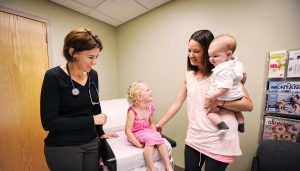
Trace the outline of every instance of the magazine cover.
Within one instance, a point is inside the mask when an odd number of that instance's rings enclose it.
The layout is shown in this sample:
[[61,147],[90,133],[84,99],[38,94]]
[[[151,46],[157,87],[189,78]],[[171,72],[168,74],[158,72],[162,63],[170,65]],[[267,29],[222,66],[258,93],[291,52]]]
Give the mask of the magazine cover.
[[286,50],[282,50],[280,51],[276,51],[270,52],[269,59],[269,78],[279,78],[284,77],[286,64],[287,55],[287,51]]
[[270,82],[269,83],[269,91],[267,95],[267,101],[266,112],[286,114],[295,115],[300,115],[300,82],[298,81],[272,81]]
[[268,86],[268,90],[272,92],[300,92],[300,81],[270,81]]
[[300,126],[300,122],[299,120],[284,118],[269,116],[265,116],[264,126],[263,137],[263,141],[266,140],[282,140],[287,141],[296,142],[298,137]]
[[288,62],[287,77],[300,77],[300,50],[292,50],[290,51],[289,52]]
[[277,113],[295,115],[300,115],[299,98],[300,100],[300,92],[289,94],[291,93],[281,92],[270,92],[268,95],[266,112],[271,113]]

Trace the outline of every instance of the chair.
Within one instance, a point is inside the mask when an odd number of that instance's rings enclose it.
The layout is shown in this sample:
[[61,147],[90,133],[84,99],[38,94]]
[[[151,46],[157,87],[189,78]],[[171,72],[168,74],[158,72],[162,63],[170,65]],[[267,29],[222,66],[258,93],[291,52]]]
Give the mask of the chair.
[[253,159],[251,171],[300,171],[300,144],[292,142],[275,140],[266,140],[259,145],[256,156]]
[[[131,144],[127,139],[125,132],[125,127],[127,112],[129,105],[126,99],[117,99],[105,100],[100,102],[103,113],[107,114],[107,123],[102,127],[106,133],[117,133],[120,137],[105,140],[101,140],[101,147],[102,159],[105,166],[103,170],[118,171],[127,170],[138,171],[142,171],[146,170],[144,158],[143,153],[143,149],[138,148]],[[160,159],[159,154],[155,148],[154,157],[154,166],[156,171],[164,171],[163,163]],[[173,160],[171,156],[172,148],[176,146],[176,142],[165,136],[164,137],[164,141],[167,146],[171,162],[173,163]]]

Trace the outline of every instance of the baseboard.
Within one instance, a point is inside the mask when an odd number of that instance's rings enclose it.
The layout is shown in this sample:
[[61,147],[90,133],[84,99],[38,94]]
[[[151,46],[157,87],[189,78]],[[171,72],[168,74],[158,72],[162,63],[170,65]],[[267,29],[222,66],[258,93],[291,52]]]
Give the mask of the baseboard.
[[184,171],[184,169],[182,167],[175,165],[174,166],[174,171]]

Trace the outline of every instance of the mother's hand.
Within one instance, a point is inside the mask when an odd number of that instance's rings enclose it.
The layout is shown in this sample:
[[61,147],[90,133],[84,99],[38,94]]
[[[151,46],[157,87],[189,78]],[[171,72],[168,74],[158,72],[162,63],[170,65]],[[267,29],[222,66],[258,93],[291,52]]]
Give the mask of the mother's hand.
[[163,126],[158,123],[154,126],[156,126],[156,131],[160,132],[161,134],[162,128]]
[[207,114],[212,113],[216,113],[220,111],[220,107],[218,107],[223,105],[221,104],[220,106],[220,103],[224,103],[223,102],[216,99],[212,100],[210,100],[206,99],[205,101],[204,108],[206,109],[207,113]]

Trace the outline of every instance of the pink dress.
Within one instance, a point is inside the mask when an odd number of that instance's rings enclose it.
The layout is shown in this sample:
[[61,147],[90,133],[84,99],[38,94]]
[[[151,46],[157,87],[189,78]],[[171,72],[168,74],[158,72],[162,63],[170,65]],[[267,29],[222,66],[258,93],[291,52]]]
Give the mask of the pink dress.
[[160,133],[150,127],[150,123],[149,120],[150,116],[154,114],[155,108],[153,103],[151,103],[148,108],[149,108],[149,112],[150,114],[148,118],[142,119],[141,120],[140,115],[135,108],[131,105],[128,110],[128,112],[131,108],[133,110],[135,114],[135,118],[132,129],[132,132],[136,138],[140,143],[144,143],[146,145],[154,145],[163,144],[164,142],[164,141]]

